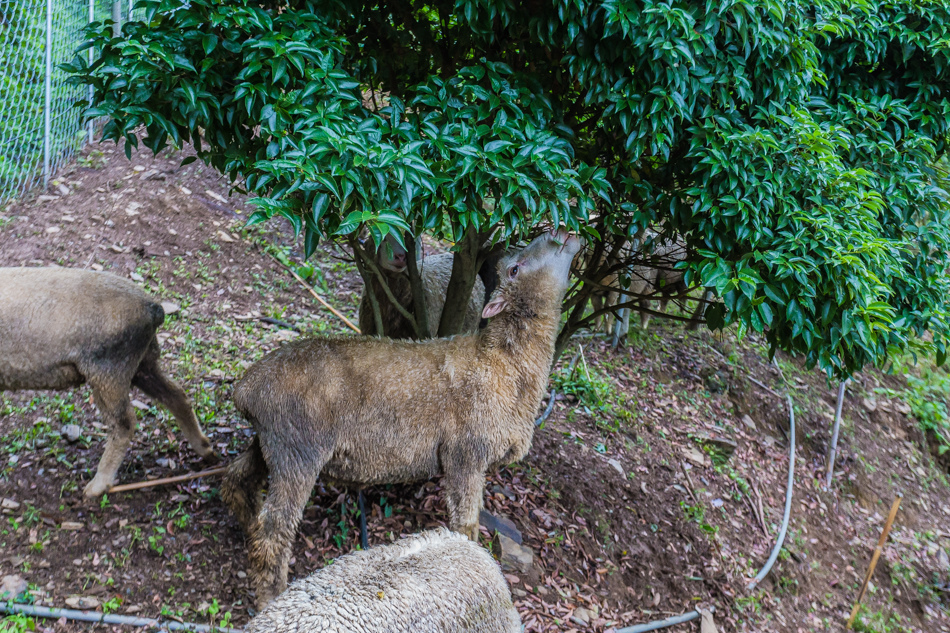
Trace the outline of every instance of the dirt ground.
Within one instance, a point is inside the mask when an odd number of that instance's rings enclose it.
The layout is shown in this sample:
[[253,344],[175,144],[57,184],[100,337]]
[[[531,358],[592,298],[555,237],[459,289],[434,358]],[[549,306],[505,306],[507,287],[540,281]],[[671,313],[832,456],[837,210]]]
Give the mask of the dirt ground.
[[[904,383],[897,377],[866,371],[849,388],[835,481],[829,492],[821,488],[836,389],[823,376],[784,356],[769,365],[762,340],[701,332],[654,320],[648,332],[635,332],[626,348],[612,352],[601,335],[581,335],[562,361],[555,381],[562,387],[551,416],[537,432],[528,458],[488,477],[485,509],[512,521],[535,556],[529,571],[505,570],[527,631],[609,631],[711,605],[720,631],[837,631],[843,628],[894,495],[903,492],[903,505],[867,596],[858,631],[950,631],[950,491],[945,464],[938,464],[908,407],[895,397]],[[300,265],[299,245],[285,225],[242,229],[250,207],[216,173],[196,163],[180,168],[182,153],[137,154],[129,161],[111,143],[87,149],[44,195],[30,194],[0,210],[0,266],[56,265],[108,271],[135,280],[156,297],[181,307],[167,318],[161,336],[165,366],[190,394],[204,429],[225,461],[235,457],[251,435],[230,401],[232,385],[248,365],[290,338],[318,333],[347,334],[347,326],[321,307],[280,262]],[[81,489],[94,473],[105,434],[87,388],[72,392],[0,393],[0,576],[17,575],[30,584],[21,601],[240,627],[251,617],[244,536],[218,497],[215,477],[82,502]],[[291,578],[304,576],[358,546],[358,516],[353,492],[318,484],[294,545]],[[206,466],[182,442],[170,414],[135,391],[139,429],[118,476],[125,483],[197,471]],[[415,485],[378,487],[367,491],[371,546],[446,522],[438,480]],[[354,321],[362,283],[343,252],[327,246],[312,259],[314,288]],[[781,523],[788,466],[788,413],[783,393],[794,399],[797,443],[792,517],[784,550],[770,576],[753,592],[745,588],[768,556]],[[40,619],[37,630],[78,631],[84,626]],[[62,430],[77,424],[82,436],[70,443]],[[602,390],[598,399],[585,398],[582,388]],[[696,621],[669,631],[699,631]]]

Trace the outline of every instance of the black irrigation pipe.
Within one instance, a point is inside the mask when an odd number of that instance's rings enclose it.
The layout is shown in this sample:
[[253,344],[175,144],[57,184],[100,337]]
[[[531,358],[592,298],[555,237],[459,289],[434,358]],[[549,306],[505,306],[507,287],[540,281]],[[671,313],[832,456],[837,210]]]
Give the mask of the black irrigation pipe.
[[[644,633],[668,627],[698,619],[702,616],[702,612],[698,610],[694,610],[678,616],[674,616],[663,620],[659,620],[643,624],[617,629],[615,633]],[[707,611],[714,612],[715,608],[711,606]]]
[[791,396],[786,396],[789,412],[790,425],[789,436],[789,467],[783,521],[775,545],[767,562],[758,574],[747,587],[749,591],[754,590],[758,584],[762,581],[771,569],[779,554],[785,538],[789,522],[792,502],[794,479],[795,449],[795,419],[793,402]]
[[0,604],[0,613],[15,614],[54,619],[64,618],[68,620],[86,622],[125,625],[140,627],[153,627],[161,631],[189,631],[197,633],[209,633],[213,632],[228,633],[241,633],[244,629],[238,629],[191,623],[172,621],[161,621],[150,618],[142,618],[112,614],[46,607],[5,602]]

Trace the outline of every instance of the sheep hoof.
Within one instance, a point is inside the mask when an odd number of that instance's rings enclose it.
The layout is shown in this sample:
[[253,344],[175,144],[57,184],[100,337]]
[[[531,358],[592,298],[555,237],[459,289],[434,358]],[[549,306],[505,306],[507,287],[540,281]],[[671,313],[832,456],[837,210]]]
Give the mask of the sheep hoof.
[[199,453],[202,459],[206,464],[211,465],[217,464],[222,461],[222,457],[217,453],[209,447],[208,452],[203,453]]
[[110,480],[106,481],[97,476],[84,487],[83,494],[84,498],[89,499],[99,497],[109,490],[115,481]]

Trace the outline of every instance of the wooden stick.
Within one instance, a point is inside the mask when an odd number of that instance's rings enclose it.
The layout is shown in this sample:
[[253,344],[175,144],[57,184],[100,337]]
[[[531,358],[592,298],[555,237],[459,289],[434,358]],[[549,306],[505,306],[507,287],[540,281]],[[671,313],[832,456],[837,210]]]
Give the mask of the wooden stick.
[[877,563],[894,521],[903,497],[902,493],[897,493],[892,505],[877,546],[874,550],[868,570],[862,586],[855,603],[846,627],[849,631],[851,629],[858,612],[860,604],[865,594]]
[[227,467],[220,467],[195,473],[138,482],[129,484],[125,484],[111,487],[106,493],[114,493],[123,492],[174,483],[178,483],[204,477],[221,475],[227,471]]
[[361,330],[341,313],[333,307],[317,293],[313,289],[310,285],[305,282],[295,271],[289,268],[285,267],[297,281],[307,289],[313,297],[332,313],[345,323],[347,326],[358,334],[361,334]]

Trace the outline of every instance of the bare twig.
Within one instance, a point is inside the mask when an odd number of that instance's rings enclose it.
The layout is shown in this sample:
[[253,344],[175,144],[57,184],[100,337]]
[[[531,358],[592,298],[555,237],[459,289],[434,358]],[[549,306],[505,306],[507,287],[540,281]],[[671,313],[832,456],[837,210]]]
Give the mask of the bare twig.
[[751,382],[757,386],[771,394],[776,397],[781,399],[784,398],[783,396],[756,379],[751,376],[747,375],[746,378]]
[[282,320],[270,317],[264,317],[262,316],[257,319],[262,322],[286,329],[289,329],[297,332],[301,332],[300,328],[294,325]]
[[303,280],[294,270],[285,267],[295,279],[309,291],[312,296],[332,313],[345,323],[348,327],[357,333],[361,333],[359,328],[322,298],[321,296],[314,291],[312,287]]
[[762,499],[758,489],[753,482],[752,488],[756,498],[757,515],[761,527],[766,536],[770,536],[765,520]]
[[692,499],[696,505],[700,505],[699,501],[697,498],[693,489],[693,484],[687,468],[685,462],[681,462],[681,468],[684,475],[686,479],[687,487],[687,491]]
[[125,484],[111,487],[106,493],[113,493],[124,492],[175,483],[179,483],[205,477],[222,475],[228,470],[225,466],[189,474],[144,481],[129,484]]

